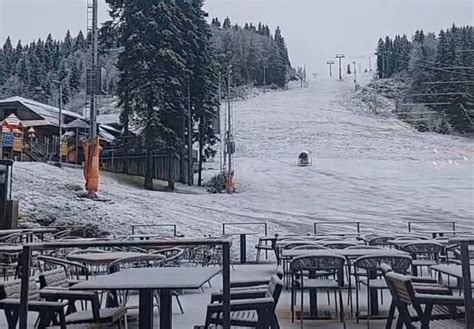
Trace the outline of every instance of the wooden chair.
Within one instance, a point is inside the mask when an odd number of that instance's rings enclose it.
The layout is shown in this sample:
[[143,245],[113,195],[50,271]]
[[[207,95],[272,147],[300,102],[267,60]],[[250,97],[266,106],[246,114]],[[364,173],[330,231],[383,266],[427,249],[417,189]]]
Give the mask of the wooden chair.
[[[230,313],[231,321],[231,326],[247,327],[251,328],[266,329],[270,328],[275,329],[280,329],[275,310],[279,300],[283,286],[282,281],[275,275],[273,275],[266,290],[256,290],[242,291],[231,293]],[[203,328],[207,329],[212,325],[222,325],[223,321],[223,314],[222,293],[219,299],[218,295],[214,295],[214,302],[208,305],[205,324]]]
[[[390,272],[385,275],[386,281],[392,295],[394,302],[399,313],[399,317],[397,323],[397,328],[402,328],[404,324],[409,329],[417,328],[426,329],[444,328],[449,329],[465,329],[466,327],[461,320],[457,321],[456,319],[431,321],[437,319],[432,314],[435,306],[444,306],[450,309],[454,309],[455,307],[464,305],[464,298],[460,296],[418,293],[412,282],[412,278],[394,272]],[[416,319],[420,321],[420,326],[413,322],[413,318],[410,314],[409,307],[411,306],[416,311],[417,317]],[[452,316],[456,317],[455,312]]]

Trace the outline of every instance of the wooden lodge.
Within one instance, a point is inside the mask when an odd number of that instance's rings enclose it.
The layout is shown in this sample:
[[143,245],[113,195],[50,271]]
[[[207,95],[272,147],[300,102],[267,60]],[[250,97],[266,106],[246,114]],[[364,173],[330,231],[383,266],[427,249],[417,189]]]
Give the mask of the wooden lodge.
[[[47,161],[57,161],[61,150],[62,161],[79,164],[83,161],[82,143],[87,136],[89,129],[89,122],[82,115],[66,110],[62,111],[63,132],[62,143],[59,142],[59,108],[24,98],[15,96],[0,101],[0,116],[2,131],[0,135],[0,147],[2,158],[18,160]],[[110,126],[99,124],[98,130],[100,139],[103,145],[113,142],[121,132]]]

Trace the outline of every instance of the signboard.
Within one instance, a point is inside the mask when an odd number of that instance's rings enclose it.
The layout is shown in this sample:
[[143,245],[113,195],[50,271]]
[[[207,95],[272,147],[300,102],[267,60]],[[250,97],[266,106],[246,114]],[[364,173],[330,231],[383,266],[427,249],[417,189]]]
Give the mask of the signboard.
[[23,134],[21,133],[16,133],[15,131],[14,136],[13,147],[13,151],[18,152],[23,152]]
[[9,132],[4,132],[3,135],[3,144],[2,142],[3,147],[13,147],[14,137],[13,133]]

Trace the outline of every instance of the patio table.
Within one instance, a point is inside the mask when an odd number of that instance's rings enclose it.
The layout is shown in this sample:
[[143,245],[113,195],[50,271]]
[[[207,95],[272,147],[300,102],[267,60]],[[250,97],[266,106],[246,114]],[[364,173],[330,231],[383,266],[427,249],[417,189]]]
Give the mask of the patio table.
[[159,268],[140,268],[123,270],[112,274],[95,277],[89,280],[74,285],[71,289],[76,290],[139,290],[139,329],[149,329],[154,328],[153,323],[153,290],[159,290],[160,300],[160,329],[172,329],[172,291],[180,289],[199,289],[207,282],[221,272],[221,268],[201,267],[163,267]]
[[77,254],[69,255],[65,256],[68,260],[91,265],[106,265],[112,262],[121,258],[128,257],[132,257],[137,256],[144,255],[144,253],[134,252],[117,252],[92,253]]
[[231,236],[239,235],[240,237],[240,262],[241,264],[245,264],[247,262],[246,251],[247,247],[246,246],[246,236],[249,235],[256,235],[259,233],[252,231],[244,231],[246,232],[241,231],[243,232],[227,233],[225,234],[229,235],[233,235]]
[[[454,277],[458,279],[463,279],[462,270],[462,266],[457,264],[438,264],[440,265],[435,265],[431,266],[431,270],[433,270],[446,275]],[[474,283],[474,266],[470,266],[471,274],[471,283]]]
[[449,242],[449,239],[430,239],[426,240],[414,239],[396,239],[394,240],[389,240],[387,243],[396,247],[396,248],[400,248],[407,244],[418,243],[422,244],[423,243],[436,243],[445,246],[447,246],[453,244]]

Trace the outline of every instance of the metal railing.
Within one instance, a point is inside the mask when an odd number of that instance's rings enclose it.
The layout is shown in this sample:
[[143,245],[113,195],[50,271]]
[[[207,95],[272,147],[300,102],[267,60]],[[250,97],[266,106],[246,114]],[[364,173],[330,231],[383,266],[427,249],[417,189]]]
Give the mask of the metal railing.
[[136,224],[131,226],[132,229],[131,234],[131,235],[135,235],[135,229],[141,227],[162,227],[160,228],[167,227],[172,227],[173,229],[173,236],[176,237],[177,237],[177,225],[175,224]]
[[37,251],[54,250],[66,248],[86,248],[115,247],[144,247],[167,246],[222,246],[222,269],[223,291],[223,325],[224,329],[230,329],[230,247],[232,243],[230,239],[175,239],[173,240],[154,240],[132,241],[104,241],[82,242],[60,242],[32,243],[24,245],[20,260],[21,264],[21,285],[19,315],[19,329],[28,329],[28,314],[30,267],[32,252]]
[[264,232],[265,236],[268,236],[268,226],[267,222],[258,222],[246,223],[242,223],[238,222],[240,223],[223,223],[222,226],[222,235],[226,235],[226,226],[264,226]]
[[456,222],[454,221],[438,221],[432,220],[434,221],[423,220],[419,220],[421,221],[409,221],[408,224],[408,232],[411,233],[413,228],[412,227],[413,225],[418,224],[429,224],[433,225],[442,224],[450,224],[452,228],[452,232],[455,233],[456,231]]
[[[356,225],[357,233],[357,235],[360,235],[361,231],[360,230],[360,222],[348,221],[332,221],[330,222],[314,222],[314,234],[318,234],[317,226],[320,225],[318,226],[326,225],[324,226],[341,225],[339,224],[348,225],[346,224]],[[348,234],[350,234],[349,231]]]

